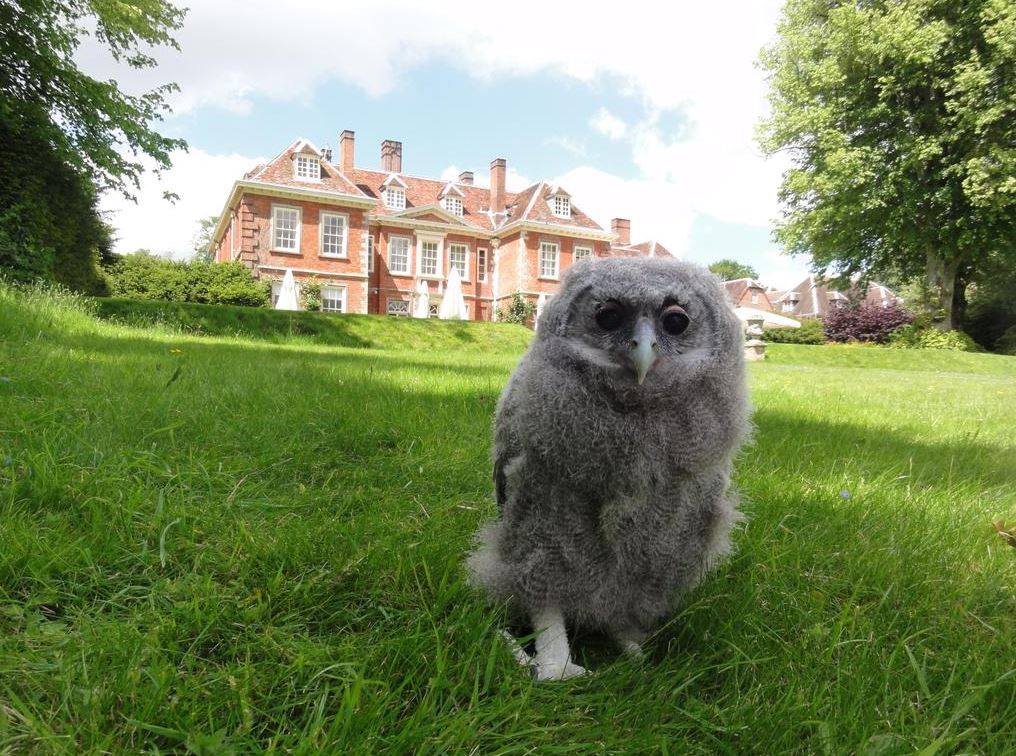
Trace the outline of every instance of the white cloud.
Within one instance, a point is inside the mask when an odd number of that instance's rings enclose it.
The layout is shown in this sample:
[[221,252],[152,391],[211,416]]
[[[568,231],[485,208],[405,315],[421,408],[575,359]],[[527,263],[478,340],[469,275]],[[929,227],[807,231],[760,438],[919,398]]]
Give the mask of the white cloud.
[[[628,182],[588,167],[576,169],[567,180],[583,207],[611,206],[610,214],[634,216],[647,235],[655,235],[677,251],[686,247],[691,221],[701,212],[732,223],[767,225],[776,213],[776,191],[783,162],[763,160],[754,142],[754,126],[766,111],[765,82],[755,63],[760,48],[773,37],[781,0],[661,4],[653,0],[634,0],[610,15],[610,24],[593,5],[578,14],[568,3],[520,2],[507,14],[497,5],[471,7],[467,13],[459,1],[351,0],[340,4],[318,0],[221,0],[194,4],[178,37],[183,52],[156,52],[161,66],[154,71],[132,72],[111,65],[86,44],[78,57],[94,72],[115,76],[128,88],[140,89],[175,80],[181,87],[172,104],[179,115],[207,106],[245,114],[256,96],[280,103],[308,102],[321,82],[340,79],[378,97],[393,90],[405,72],[421,65],[448,65],[483,80],[534,74],[562,76],[589,83],[609,81],[616,92],[640,99],[647,115],[640,121],[624,121],[605,108],[594,114],[587,127],[612,139],[628,141],[639,177]],[[173,245],[188,237],[197,218],[218,210],[229,182],[249,166],[225,169],[237,156],[213,156],[195,151],[187,159],[192,167],[202,160],[224,172],[214,192],[202,172],[181,167],[180,182],[191,176],[198,184],[180,193],[208,200],[186,199],[174,210],[160,213],[188,227],[174,234]],[[124,243],[154,245],[135,220],[162,201],[144,198],[136,212],[122,211]],[[581,133],[561,135],[573,147],[581,146]],[[184,221],[184,202],[193,202],[193,217]]]
[[601,107],[597,112],[590,120],[590,125],[593,130],[613,140],[618,140],[624,137],[627,133],[627,124],[604,107]]
[[[135,203],[109,193],[103,198],[102,207],[116,230],[116,252],[125,253],[144,247],[162,255],[179,258],[188,257],[192,252],[192,241],[200,219],[220,213],[233,182],[263,159],[236,155],[211,155],[198,149],[173,154],[173,167],[159,178],[152,173],[146,174]],[[175,192],[180,198],[172,203],[163,198],[163,191]]]
[[545,139],[544,143],[548,145],[560,148],[571,154],[581,158],[587,157],[587,151],[584,143],[570,136],[561,135],[557,135]]

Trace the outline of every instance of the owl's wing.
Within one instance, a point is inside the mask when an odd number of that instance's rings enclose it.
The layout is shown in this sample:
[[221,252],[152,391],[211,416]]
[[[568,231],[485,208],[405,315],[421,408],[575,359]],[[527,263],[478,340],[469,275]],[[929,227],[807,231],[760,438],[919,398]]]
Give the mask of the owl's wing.
[[507,469],[509,463],[521,453],[521,447],[511,429],[516,421],[514,403],[516,392],[514,379],[505,388],[505,393],[500,402],[494,424],[493,477],[496,501],[499,513],[504,513],[510,494],[508,490]]

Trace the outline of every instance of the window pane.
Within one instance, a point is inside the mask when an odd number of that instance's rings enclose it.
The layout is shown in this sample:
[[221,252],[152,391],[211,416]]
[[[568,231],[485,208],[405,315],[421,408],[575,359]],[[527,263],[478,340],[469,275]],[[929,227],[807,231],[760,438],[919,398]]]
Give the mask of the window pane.
[[397,300],[389,299],[387,302],[387,313],[391,315],[409,315],[409,302],[405,300]]
[[591,249],[586,247],[576,247],[574,251],[574,257],[576,261],[586,258],[591,256]]
[[273,214],[273,248],[287,250],[296,250],[299,221],[299,212],[296,208],[275,207]]
[[344,216],[332,214],[322,214],[321,218],[322,228],[322,254],[330,256],[345,256],[345,228],[346,222]]
[[556,278],[558,275],[558,248],[556,244],[544,242],[540,245],[539,268],[539,276],[547,278]]
[[321,290],[321,305],[322,311],[335,312],[344,312],[344,288],[336,286],[324,286]]
[[431,276],[437,275],[438,269],[438,243],[431,241],[422,241],[421,246],[420,271],[421,275]]
[[404,237],[394,237],[389,240],[389,266],[391,271],[397,273],[409,273],[409,240]]
[[468,255],[468,249],[465,245],[455,244],[449,245],[449,260],[450,266],[458,269],[460,275],[462,279],[467,279],[467,273],[468,267],[467,263]]
[[385,203],[389,208],[399,210],[405,209],[405,194],[403,189],[399,188],[388,187],[384,193],[384,197]]
[[478,257],[478,280],[484,283],[487,279],[487,249],[481,249],[477,251]]

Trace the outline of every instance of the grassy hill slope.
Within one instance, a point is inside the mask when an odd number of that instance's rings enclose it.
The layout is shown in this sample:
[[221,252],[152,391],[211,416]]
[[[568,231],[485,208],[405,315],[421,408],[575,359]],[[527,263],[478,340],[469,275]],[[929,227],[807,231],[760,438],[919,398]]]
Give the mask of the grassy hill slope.
[[772,349],[773,360],[750,368],[758,434],[737,465],[749,521],[737,536],[738,554],[697,589],[652,640],[642,667],[619,658],[600,637],[582,638],[579,652],[596,674],[567,683],[533,686],[496,635],[503,617],[468,591],[460,565],[477,523],[491,516],[489,434],[494,403],[526,340],[518,331],[481,325],[468,329],[483,350],[430,342],[432,323],[364,319],[364,338],[409,349],[354,348],[191,336],[99,322],[74,303],[0,290],[0,751],[248,750],[481,752],[650,751],[697,752],[1004,752],[1015,743],[1016,552],[992,531],[992,518],[1016,519],[1016,359],[816,347]]

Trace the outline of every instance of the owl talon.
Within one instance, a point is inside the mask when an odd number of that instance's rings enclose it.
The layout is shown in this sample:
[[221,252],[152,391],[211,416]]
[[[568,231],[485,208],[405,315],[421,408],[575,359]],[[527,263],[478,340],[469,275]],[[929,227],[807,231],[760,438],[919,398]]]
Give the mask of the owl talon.
[[588,670],[581,666],[568,661],[563,664],[557,663],[537,664],[535,668],[535,679],[538,682],[549,681],[557,681],[564,680],[588,674]]

